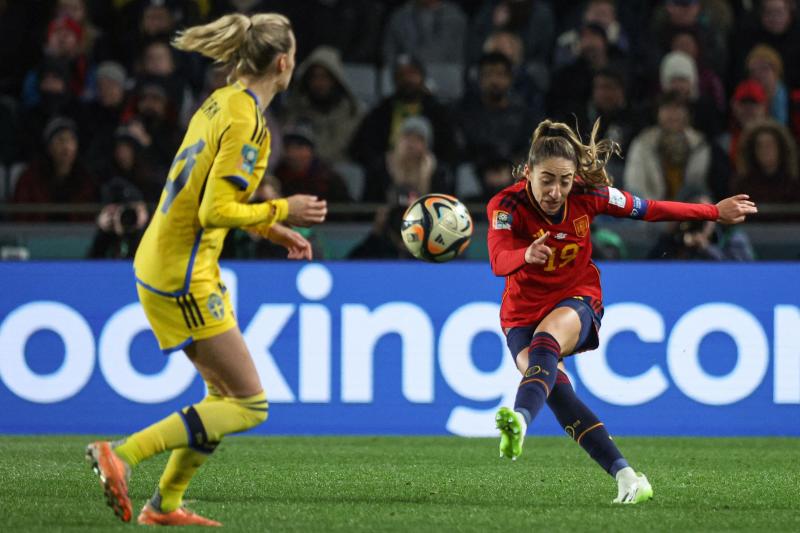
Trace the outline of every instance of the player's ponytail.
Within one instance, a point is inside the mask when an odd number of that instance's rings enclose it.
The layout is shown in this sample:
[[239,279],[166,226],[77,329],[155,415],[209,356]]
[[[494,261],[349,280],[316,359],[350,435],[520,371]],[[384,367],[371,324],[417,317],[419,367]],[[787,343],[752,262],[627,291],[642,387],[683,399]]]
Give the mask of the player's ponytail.
[[269,72],[274,59],[281,53],[290,53],[294,39],[290,22],[285,16],[273,13],[257,14],[250,17],[239,13],[226,15],[208,24],[191,27],[178,33],[172,42],[173,46],[180,50],[199,53],[231,68],[230,79],[243,75],[250,76],[262,76]]
[[584,144],[581,138],[571,127],[564,123],[547,120],[542,121],[534,132],[528,158],[527,164],[530,169],[539,161],[554,157],[562,157],[575,162],[578,176],[588,185],[595,187],[607,186],[612,184],[612,180],[606,171],[606,166],[612,155],[620,155],[620,148],[617,142],[606,139],[596,140],[600,124],[599,119],[594,123],[588,144]]

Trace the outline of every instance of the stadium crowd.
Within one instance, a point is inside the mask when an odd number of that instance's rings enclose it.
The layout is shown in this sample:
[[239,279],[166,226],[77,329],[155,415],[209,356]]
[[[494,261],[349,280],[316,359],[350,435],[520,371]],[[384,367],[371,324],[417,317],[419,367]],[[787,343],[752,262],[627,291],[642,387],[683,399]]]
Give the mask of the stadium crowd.
[[[545,116],[577,125],[586,137],[595,119],[601,119],[601,135],[619,142],[625,155],[610,165],[616,185],[652,199],[718,199],[730,193],[747,192],[759,203],[800,203],[797,145],[800,133],[800,28],[795,0],[460,0],[48,0],[0,0],[0,203],[99,203],[105,206],[97,219],[100,229],[91,254],[97,257],[129,257],[158,197],[189,118],[209,93],[225,84],[227,72],[196,55],[183,54],[168,45],[177,30],[231,12],[283,12],[292,20],[298,41],[298,65],[291,90],[267,111],[273,148],[260,199],[303,192],[318,195],[335,205],[358,202],[381,204],[371,235],[352,255],[396,257],[403,249],[392,229],[408,201],[432,191],[455,194],[464,201],[484,202],[513,181],[512,166],[524,160],[533,128]],[[702,258],[749,258],[749,244],[717,235],[721,230],[710,225],[691,232],[704,242]],[[79,221],[95,215],[26,213],[4,215],[16,221]],[[727,242],[708,252],[709,243]],[[120,241],[109,235],[133,235]]]

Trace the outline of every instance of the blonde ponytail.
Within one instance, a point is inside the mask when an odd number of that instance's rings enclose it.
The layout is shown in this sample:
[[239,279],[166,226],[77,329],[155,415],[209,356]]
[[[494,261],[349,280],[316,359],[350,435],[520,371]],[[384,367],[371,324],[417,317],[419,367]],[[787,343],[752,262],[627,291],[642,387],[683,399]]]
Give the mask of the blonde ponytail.
[[593,125],[588,144],[584,144],[578,133],[565,123],[543,120],[534,132],[528,158],[528,166],[533,167],[537,162],[553,157],[561,157],[575,161],[577,175],[588,185],[595,187],[607,186],[612,184],[612,179],[606,171],[606,165],[612,156],[621,154],[619,144],[608,139],[596,140],[600,124],[599,118]]
[[217,62],[231,67],[231,77],[235,78],[242,75],[253,76],[262,76],[268,72],[273,61],[279,53],[289,53],[293,45],[294,39],[290,22],[285,16],[274,13],[258,14],[251,17],[236,13],[225,15],[208,24],[191,27],[178,33],[172,42],[173,47],[183,51],[197,52]]

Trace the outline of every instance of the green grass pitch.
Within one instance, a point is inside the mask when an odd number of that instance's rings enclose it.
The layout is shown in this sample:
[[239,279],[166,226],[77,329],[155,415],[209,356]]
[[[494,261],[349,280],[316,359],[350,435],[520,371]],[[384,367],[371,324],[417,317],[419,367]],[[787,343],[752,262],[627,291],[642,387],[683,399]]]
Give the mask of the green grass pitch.
[[[343,532],[408,531],[571,531],[800,531],[800,440],[776,438],[703,439],[699,438],[618,438],[618,443],[635,468],[645,471],[654,486],[655,500],[639,506],[613,506],[610,502],[616,495],[616,483],[567,438],[528,437],[522,457],[515,463],[497,458],[497,440],[442,437],[236,437],[225,440],[194,481],[187,496],[194,510],[223,522],[229,531],[339,531]],[[83,461],[83,449],[89,437],[13,437],[0,436],[0,531],[112,531],[138,527],[120,523],[103,501],[98,483]],[[130,489],[136,513],[153,491],[166,456],[143,463],[134,473]]]

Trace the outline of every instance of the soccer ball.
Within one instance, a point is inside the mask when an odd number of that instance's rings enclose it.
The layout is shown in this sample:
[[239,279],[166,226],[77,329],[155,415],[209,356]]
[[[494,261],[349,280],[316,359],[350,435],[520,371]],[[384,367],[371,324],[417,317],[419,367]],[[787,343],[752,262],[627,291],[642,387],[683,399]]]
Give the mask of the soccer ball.
[[444,262],[452,260],[465,250],[469,244],[473,229],[472,219],[466,207],[457,198],[444,194],[429,194],[421,197],[409,206],[403,216],[401,234],[404,244],[414,257],[431,262]]

